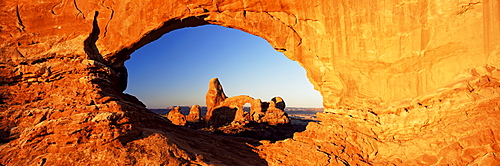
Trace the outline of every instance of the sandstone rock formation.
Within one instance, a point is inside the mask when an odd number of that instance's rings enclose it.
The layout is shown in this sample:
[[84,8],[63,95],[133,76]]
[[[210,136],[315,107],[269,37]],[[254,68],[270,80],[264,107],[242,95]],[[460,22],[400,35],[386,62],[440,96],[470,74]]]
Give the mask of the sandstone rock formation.
[[[245,95],[241,95],[239,96],[230,97],[223,101],[217,106],[215,108],[212,114],[213,119],[212,117],[208,122],[209,125],[213,125],[218,126],[227,125],[231,123],[239,125],[244,125],[252,121],[259,123],[267,123],[271,125],[286,124],[290,122],[289,118],[284,111],[285,106],[284,101],[281,97],[277,97],[273,98],[271,102],[263,102],[259,99],[255,99],[249,96]],[[252,104],[251,105],[250,112],[245,112],[243,106],[248,103]],[[279,109],[274,102],[274,101],[279,101]]]
[[[270,125],[286,124],[290,123],[290,120],[287,115],[284,111],[285,105],[283,99],[280,97],[275,97],[269,102],[269,106],[268,107],[265,111],[263,117],[257,120],[256,121],[260,123],[266,123]],[[279,102],[277,103],[274,102]]]
[[[256,99],[251,103],[250,114],[250,120],[254,121],[258,121],[264,116],[263,107],[266,103],[263,103],[261,99]],[[268,107],[267,105],[266,107]]]
[[[500,113],[500,70],[493,67],[470,69],[453,83],[433,93],[413,99],[385,110],[375,110],[367,113],[354,110],[331,110],[318,114],[318,118],[322,123],[309,123],[306,131],[295,134],[293,139],[261,146],[261,156],[268,161],[285,161],[282,163],[273,163],[269,165],[291,165],[308,160],[311,165],[338,164],[363,165],[449,165],[495,165],[500,164],[500,160],[497,155],[499,150],[498,145],[500,129],[489,127],[499,125],[498,117]],[[289,158],[294,155],[298,158]],[[403,161],[402,156],[406,156]]]
[[169,119],[172,123],[173,124],[180,126],[185,126],[187,121],[186,118],[186,116],[182,114],[181,109],[181,108],[177,106],[178,107],[174,107],[167,115],[168,121]]
[[207,111],[205,116],[205,120],[208,122],[210,119],[212,115],[212,113],[215,108],[216,107],[220,105],[220,103],[224,101],[227,97],[224,92],[222,87],[218,79],[219,78],[212,78],[209,83],[208,90],[206,94],[206,101]]
[[[211,119],[205,123],[209,126],[205,126],[202,130],[236,136],[247,137],[262,140],[281,140],[292,137],[294,133],[299,130],[292,125],[290,120],[284,110],[285,106],[284,101],[281,97],[275,97],[269,102],[263,102],[259,99],[255,99],[246,95],[240,95],[227,98],[214,108]],[[250,112],[246,112],[244,109],[244,104],[251,103]],[[278,101],[278,105],[274,103]]]
[[[230,124],[235,125],[244,125],[252,121],[259,123],[266,123],[271,125],[286,124],[291,123],[287,115],[284,111],[285,107],[285,101],[280,97],[275,97],[271,99],[271,102],[263,102],[259,99],[255,99],[246,95],[235,96],[227,98],[222,89],[222,86],[216,77],[210,80],[210,81],[206,99],[206,103],[214,104],[209,107],[207,105],[207,116],[206,121],[209,125],[218,127]],[[248,103],[252,104],[249,113],[244,111],[244,105]],[[208,110],[212,110],[209,117],[208,115]]]
[[[26,165],[37,163],[48,165],[134,165],[224,164],[229,165],[297,165],[297,163],[315,165],[355,164],[366,165],[426,165],[439,164],[462,165],[470,164],[485,165],[499,165],[500,117],[499,99],[500,37],[500,2],[495,0],[473,1],[410,1],[392,0],[380,1],[324,0],[303,2],[287,0],[166,1],[162,0],[140,1],[119,0],[93,1],[54,1],[2,0],[0,7],[0,165]],[[244,143],[171,125],[164,119],[147,110],[136,98],[122,93],[127,85],[127,73],[124,64],[132,52],[172,30],[206,24],[214,24],[239,29],[266,39],[273,47],[305,68],[309,80],[322,95],[326,112],[318,115],[322,123],[310,123],[306,131],[296,134],[294,138],[260,146],[258,152],[263,161]]]
[[254,101],[255,99],[249,96],[245,95],[239,95],[241,96],[236,96],[230,97],[225,100],[216,107],[223,107],[236,108],[236,112],[235,117],[233,121],[240,122],[245,121],[245,116],[244,105],[248,103],[255,103]]
[[198,105],[193,105],[190,109],[189,114],[186,116],[186,120],[189,122],[199,122],[201,117],[200,106]]

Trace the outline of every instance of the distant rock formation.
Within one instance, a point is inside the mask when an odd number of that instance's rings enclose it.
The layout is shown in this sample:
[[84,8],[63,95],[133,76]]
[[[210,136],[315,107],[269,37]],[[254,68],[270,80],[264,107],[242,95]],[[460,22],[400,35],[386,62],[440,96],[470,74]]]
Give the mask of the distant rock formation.
[[[215,127],[219,127],[225,125],[244,125],[250,122],[265,123],[272,125],[284,124],[291,123],[287,115],[284,111],[285,107],[285,101],[280,97],[273,97],[270,102],[263,102],[259,99],[255,99],[246,95],[241,95],[227,98],[222,89],[222,86],[217,78],[215,78],[210,80],[209,89],[206,96],[207,112],[206,120],[207,124]],[[245,112],[243,106],[248,103],[251,104],[250,112]]]
[[251,103],[250,114],[250,119],[253,121],[257,121],[259,120],[265,115],[263,111],[263,107],[264,103],[259,99],[255,99],[253,103]]
[[212,78],[210,81],[206,95],[206,100],[207,112],[205,118],[206,121],[209,121],[212,115],[212,113],[215,108],[216,107],[227,98],[219,81],[218,78]]
[[181,111],[180,107],[175,107],[168,113],[167,117],[173,124],[181,126],[185,126],[187,121],[186,120],[186,116],[181,113]]
[[[287,114],[284,111],[285,105],[283,99],[280,97],[275,97],[269,102],[269,106],[265,112],[264,116],[256,122],[263,123],[269,123],[267,124],[272,125],[285,124],[290,123],[290,119],[289,119]],[[274,103],[277,102],[279,103]]]
[[270,100],[275,103],[275,107],[279,109],[284,111],[284,110],[286,106],[285,102],[284,101],[281,97],[275,97]]
[[201,114],[200,110],[201,110],[199,105],[193,105],[190,109],[190,111],[188,115],[186,117],[187,122],[199,122],[201,119]]
[[254,101],[255,99],[249,96],[245,95],[242,95],[238,96],[230,97],[223,101],[218,107],[225,107],[234,108],[238,109],[236,111],[235,117],[233,121],[242,122],[240,121],[245,121],[245,116],[244,105],[247,103],[254,103]]

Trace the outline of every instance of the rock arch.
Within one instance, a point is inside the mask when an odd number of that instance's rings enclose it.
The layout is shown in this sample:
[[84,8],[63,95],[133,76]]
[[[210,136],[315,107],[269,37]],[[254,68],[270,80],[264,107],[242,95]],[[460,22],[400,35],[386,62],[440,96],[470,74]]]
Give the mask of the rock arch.
[[[240,96],[236,96],[230,97],[223,101],[219,106],[219,107],[222,106],[232,108],[236,108],[236,113],[234,119],[234,121],[241,121],[245,119],[244,114],[245,111],[244,110],[243,106],[247,103],[249,103],[253,105],[256,105],[256,100],[253,98],[249,96],[245,95],[238,95]],[[255,107],[256,106],[252,107],[255,108]]]
[[[158,165],[168,163],[224,163],[228,165],[266,165],[248,146],[228,140],[212,143],[204,143],[184,135],[191,132],[171,126],[157,126],[165,121],[145,109],[135,97],[121,93],[126,85],[126,70],[122,65],[131,52],[167,32],[178,28],[210,23],[239,29],[263,38],[289,58],[298,61],[306,70],[311,83],[322,93],[326,113],[317,114],[323,123],[311,123],[306,131],[296,135],[294,140],[259,146],[261,157],[272,163],[280,161],[291,165],[295,162],[314,161],[318,164],[338,163],[387,165],[392,164],[472,164],[487,165],[497,161],[499,134],[498,114],[500,51],[500,5],[498,1],[485,1],[478,3],[416,1],[411,3],[401,3],[397,0],[364,2],[354,1],[314,1],[303,3],[282,0],[262,1],[172,1],[154,0],[142,3],[133,1],[46,1],[34,3],[27,0],[0,2],[0,109],[0,136],[0,164],[25,165],[31,163],[59,164],[72,165],[89,161],[101,164],[112,161],[122,163],[143,163],[155,161]],[[209,155],[216,147],[228,152],[224,158]],[[100,152],[98,161],[90,154],[77,152]],[[205,140],[221,140],[213,136],[201,134]],[[194,142],[196,148],[186,145],[183,141]],[[230,142],[228,147],[213,146]],[[286,149],[299,146],[304,149],[298,150]],[[162,154],[172,154],[165,158],[158,158]],[[154,148],[171,147],[169,151]]]

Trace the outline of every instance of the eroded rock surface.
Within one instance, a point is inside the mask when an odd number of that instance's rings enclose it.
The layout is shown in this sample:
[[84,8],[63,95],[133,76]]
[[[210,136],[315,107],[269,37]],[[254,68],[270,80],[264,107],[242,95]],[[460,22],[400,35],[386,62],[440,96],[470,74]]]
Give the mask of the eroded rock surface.
[[[246,120],[245,117],[246,112],[244,110],[244,105],[248,103],[255,103],[255,99],[249,96],[245,95],[239,95],[241,96],[236,96],[230,97],[223,101],[218,107],[224,107],[235,108],[236,110],[235,116],[233,121],[238,122],[242,122]],[[257,107],[252,107],[255,108]]]
[[[495,0],[479,1],[404,1],[396,0],[378,1],[326,0],[302,2],[287,0],[167,1],[161,0],[141,1],[117,0],[97,1],[54,1],[2,0],[0,7],[0,165],[26,165],[38,163],[48,165],[110,165],[118,163],[125,165],[197,164],[204,165],[297,165],[297,163],[315,165],[355,164],[388,165],[474,164],[483,165],[499,165],[500,117],[499,99],[500,37],[500,2]],[[318,115],[322,123],[310,123],[307,130],[287,140],[258,147],[261,160],[250,147],[240,142],[175,126],[144,108],[143,104],[133,97],[122,93],[126,86],[127,74],[124,62],[133,51],[158,38],[164,33],[184,27],[203,25],[209,23],[239,29],[266,39],[273,47],[304,67],[311,82],[322,95],[326,112]],[[254,115],[261,116],[257,110]]]
[[211,126],[216,128],[229,125],[235,120],[238,109],[236,108],[232,108],[225,106],[220,106],[222,107],[217,107],[214,109],[213,110],[212,118],[211,119],[207,121],[208,126]]
[[186,118],[186,116],[182,114],[181,109],[178,105],[177,107],[174,107],[167,115],[168,121],[169,119],[172,123],[173,124],[180,126],[185,126],[187,121]]
[[[205,119],[209,126],[210,125],[218,127],[231,124],[231,126],[243,126],[251,122],[264,123],[271,125],[289,124],[290,120],[284,111],[285,107],[285,101],[280,97],[273,97],[270,102],[263,102],[259,99],[255,99],[246,95],[235,96],[227,98],[222,90],[222,86],[218,80],[219,79],[210,79],[209,89],[206,96],[214,96],[214,91],[218,91],[226,98],[222,100],[221,97],[206,97],[206,103],[218,103],[212,107],[213,110],[210,114],[211,118]],[[250,112],[244,112],[244,104],[251,104]],[[209,110],[207,106],[207,115]],[[217,89],[219,90],[212,90]],[[212,100],[214,101],[207,101]]]
[[227,97],[224,92],[222,86],[219,81],[218,78],[212,78],[209,83],[208,90],[206,94],[206,101],[207,111],[205,117],[206,122],[210,121],[212,115],[215,108],[221,104]]
[[201,109],[199,105],[193,105],[190,109],[189,113],[186,117],[186,120],[189,122],[199,122],[201,119],[201,113],[200,111]]
[[[261,146],[261,156],[268,161],[284,161],[283,163],[273,162],[269,165],[293,165],[307,161],[314,165],[332,164],[369,165],[434,165],[446,165],[452,163],[456,165],[495,165],[500,164],[500,158],[496,155],[499,151],[500,129],[489,127],[499,125],[498,116],[500,116],[499,102],[500,96],[500,70],[493,67],[470,69],[456,82],[445,87],[434,93],[419,97],[396,105],[392,108],[365,113],[357,110],[330,110],[317,115],[321,123],[309,123],[305,131],[297,134],[291,139]],[[298,158],[289,158],[294,155]]]
[[[257,122],[262,123],[266,123],[270,125],[286,124],[290,123],[290,120],[287,115],[284,111],[285,105],[284,106],[284,101],[279,97],[277,98],[280,100],[276,100],[276,98],[273,98],[273,100],[269,102],[269,105],[267,109],[265,110],[264,115],[263,117],[258,120],[257,121]],[[276,102],[274,101],[278,101],[278,103],[274,103]]]

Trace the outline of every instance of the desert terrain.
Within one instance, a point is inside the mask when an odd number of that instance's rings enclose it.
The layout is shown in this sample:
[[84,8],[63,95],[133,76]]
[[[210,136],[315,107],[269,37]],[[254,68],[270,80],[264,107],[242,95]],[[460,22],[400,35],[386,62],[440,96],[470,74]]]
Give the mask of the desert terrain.
[[[285,0],[228,0],[220,1],[198,0],[151,0],[147,1],[119,0],[91,1],[69,0],[1,0],[0,5],[0,165],[281,165],[500,165],[500,0],[444,0],[438,1],[416,0],[391,0],[379,1],[357,0],[329,0],[307,1]],[[231,133],[233,128],[225,130],[224,126],[284,126],[291,123],[286,114],[305,118],[314,118],[303,131],[294,133],[286,139],[273,141],[249,139],[202,131],[179,125],[188,124],[187,119],[195,120],[201,116],[185,116],[178,111],[168,119],[150,110],[136,97],[122,92],[127,88],[128,74],[124,64],[133,52],[169,32],[182,28],[198,26],[212,24],[237,29],[263,38],[277,51],[301,65],[307,73],[308,80],[323,96],[323,110],[314,116],[297,110],[285,112],[281,98],[259,100],[243,96],[225,96],[215,87],[208,93],[207,113],[206,122],[222,133]],[[241,102],[255,102],[253,111],[244,113]],[[238,127],[235,133],[247,129]]]

